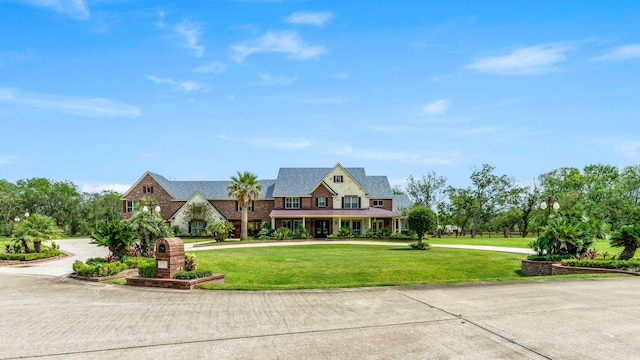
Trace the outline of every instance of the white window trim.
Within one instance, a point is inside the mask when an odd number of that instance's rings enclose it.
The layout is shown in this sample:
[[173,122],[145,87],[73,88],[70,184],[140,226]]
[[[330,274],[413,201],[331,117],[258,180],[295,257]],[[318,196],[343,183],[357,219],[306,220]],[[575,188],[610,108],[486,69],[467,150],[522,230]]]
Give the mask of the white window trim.
[[285,209],[300,209],[300,202],[301,202],[299,197],[286,197],[285,200]]
[[[317,206],[320,207],[327,207],[327,198],[325,197],[318,197],[317,200],[318,198]],[[321,205],[321,201],[322,199],[322,203]]]
[[[345,196],[344,199],[344,209],[358,209],[358,199],[360,199],[356,196]],[[348,203],[351,206],[347,207]],[[349,199],[349,202],[347,202],[347,199]],[[355,201],[355,203],[352,202]]]

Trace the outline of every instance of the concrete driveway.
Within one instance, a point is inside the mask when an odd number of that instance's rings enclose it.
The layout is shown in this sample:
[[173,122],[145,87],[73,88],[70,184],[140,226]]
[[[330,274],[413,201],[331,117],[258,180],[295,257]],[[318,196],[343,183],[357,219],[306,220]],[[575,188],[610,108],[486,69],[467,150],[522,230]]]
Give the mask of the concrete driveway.
[[[636,277],[599,279],[533,280],[520,282],[322,290],[245,292],[235,291],[185,291],[141,288],[83,282],[65,278],[73,261],[104,255],[106,250],[87,244],[87,240],[64,240],[64,248],[76,251],[76,256],[55,262],[42,263],[26,268],[0,268],[0,359],[34,358],[57,359],[200,359],[456,359],[640,359],[640,321],[640,280]],[[19,276],[27,274],[49,276]]]

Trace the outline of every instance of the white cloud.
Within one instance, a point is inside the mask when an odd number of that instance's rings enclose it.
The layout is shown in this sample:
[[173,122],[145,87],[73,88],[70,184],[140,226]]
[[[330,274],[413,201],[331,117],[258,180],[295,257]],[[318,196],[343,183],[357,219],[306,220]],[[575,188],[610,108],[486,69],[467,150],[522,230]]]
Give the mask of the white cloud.
[[176,25],[174,29],[177,33],[183,37],[186,43],[185,46],[189,49],[198,57],[202,57],[204,53],[205,47],[198,44],[199,39],[201,32],[200,25],[189,20],[185,20]]
[[200,73],[221,73],[225,71],[226,67],[225,63],[219,62],[212,62],[212,63],[194,68],[192,71]]
[[546,44],[527,47],[519,48],[506,55],[480,58],[471,63],[467,68],[481,72],[509,75],[513,74],[520,75],[540,74],[555,70],[555,65],[565,60],[565,53],[571,47],[555,44]]
[[8,155],[4,155],[0,154],[0,165],[4,165],[13,164],[17,159],[17,157]]
[[118,183],[112,184],[91,184],[85,183],[81,185],[81,192],[92,193],[98,193],[104,191],[114,191],[118,193],[123,194],[130,189],[131,185],[127,184],[116,184]]
[[232,138],[222,134],[216,137],[223,140],[247,144],[260,148],[272,149],[289,150],[298,150],[306,148],[312,145],[312,141],[308,139],[298,139],[274,137],[241,138]]
[[260,37],[251,41],[240,44],[233,45],[231,48],[233,52],[231,57],[237,62],[242,62],[250,55],[261,53],[283,53],[287,54],[289,58],[301,60],[306,60],[318,57],[327,51],[323,46],[316,46],[305,43],[296,32],[290,31],[269,31]]
[[424,106],[422,110],[425,114],[430,115],[441,115],[445,113],[448,109],[450,107],[450,103],[448,100],[444,99],[438,99]]
[[119,103],[111,100],[100,98],[90,98],[61,96],[44,94],[37,94],[24,92],[14,89],[0,87],[0,102],[22,105],[34,108],[57,111],[81,116],[98,117],[136,117],[141,115],[141,111],[137,106]]
[[327,98],[313,98],[305,99],[301,102],[312,104],[341,104],[346,103],[351,99],[348,97],[329,97]]
[[609,52],[603,55],[597,57],[592,60],[599,61],[609,60],[618,61],[622,61],[640,58],[640,44],[632,44],[628,45],[620,46],[613,49]]
[[259,74],[260,80],[259,82],[253,83],[250,85],[257,86],[270,86],[283,87],[288,86],[294,83],[298,79],[295,77],[273,76],[273,75],[266,73]]
[[146,77],[150,80],[157,84],[167,84],[177,89],[187,92],[195,91],[204,89],[206,87],[202,84],[197,82],[191,81],[179,81],[169,78],[160,78],[154,75],[147,75]]
[[616,137],[605,140],[604,143],[611,145],[615,151],[625,157],[633,159],[640,160],[640,140],[631,139],[625,136],[619,136],[621,137]]
[[334,17],[333,13],[329,12],[296,12],[287,17],[285,21],[292,24],[298,24],[318,26],[322,26],[328,21]]
[[86,20],[90,18],[90,12],[88,7],[86,1],[82,0],[23,0],[27,3],[32,5],[44,7],[52,9],[55,11],[73,18],[81,20]]

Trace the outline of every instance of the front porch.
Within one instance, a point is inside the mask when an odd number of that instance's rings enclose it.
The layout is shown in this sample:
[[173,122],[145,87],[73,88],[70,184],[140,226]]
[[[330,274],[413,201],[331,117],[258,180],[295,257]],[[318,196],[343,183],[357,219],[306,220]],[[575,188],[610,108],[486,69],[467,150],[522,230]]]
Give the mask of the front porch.
[[368,209],[334,209],[312,210],[273,210],[270,214],[272,228],[276,229],[282,227],[287,227],[292,230],[302,226],[315,238],[325,238],[329,235],[338,233],[341,227],[349,227],[352,231],[365,234],[370,230],[379,230],[386,227],[391,233],[400,231],[402,225],[401,216],[394,212],[377,208],[370,208]]

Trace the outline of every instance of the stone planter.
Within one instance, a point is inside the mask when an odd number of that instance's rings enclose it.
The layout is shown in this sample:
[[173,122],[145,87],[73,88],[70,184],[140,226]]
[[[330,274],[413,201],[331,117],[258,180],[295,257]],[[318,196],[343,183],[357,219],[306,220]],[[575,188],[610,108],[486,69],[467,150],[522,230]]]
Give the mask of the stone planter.
[[521,259],[522,263],[522,271],[525,276],[545,276],[554,274],[553,269],[553,264],[559,264],[559,261],[537,261],[525,259]]

